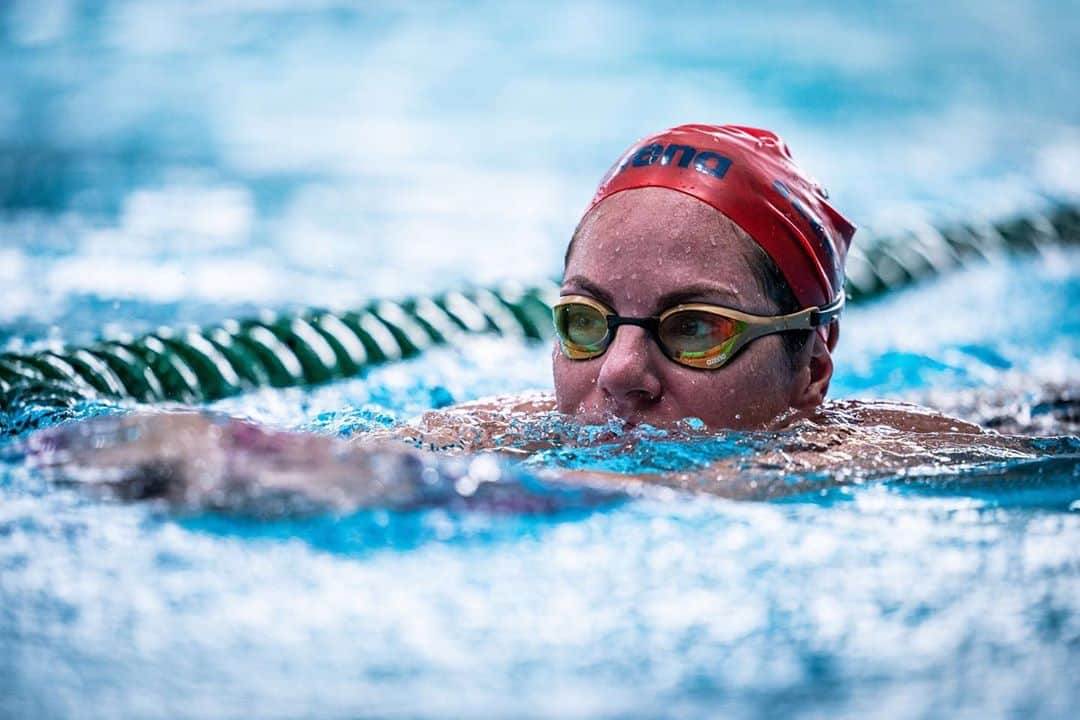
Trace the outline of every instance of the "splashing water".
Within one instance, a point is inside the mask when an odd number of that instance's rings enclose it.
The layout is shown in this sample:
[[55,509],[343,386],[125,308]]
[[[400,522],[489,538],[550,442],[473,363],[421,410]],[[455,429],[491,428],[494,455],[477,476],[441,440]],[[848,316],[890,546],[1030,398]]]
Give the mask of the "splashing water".
[[[825,477],[783,461],[760,463],[763,450],[814,448],[806,427],[779,434],[706,434],[692,423],[673,429],[577,426],[550,414],[530,421],[511,416],[496,435],[509,451],[537,448],[523,461],[490,459],[474,468],[468,453],[437,463],[428,495],[404,495],[403,505],[343,512],[291,505],[274,496],[214,511],[115,501],[51,482],[5,443],[0,476],[0,716],[196,717],[329,715],[406,717],[509,716],[656,717],[814,715],[1067,717],[1076,705],[1080,603],[1080,450],[1076,437],[1030,438],[1020,450],[923,447],[901,471],[886,474],[842,468]],[[948,305],[972,278],[945,281],[850,314],[838,364],[838,388],[857,387],[883,368],[917,368],[900,375],[905,398],[927,393],[968,419],[1010,416],[1030,432],[1073,427],[1051,389],[1074,364],[1074,337],[1052,333],[1054,318],[1038,309],[1059,291],[1039,264],[976,271],[1005,287],[1036,282],[1030,308],[1010,306],[1007,313],[1027,314],[1026,351],[990,324],[974,342],[987,352],[951,356],[951,334],[928,314],[920,337],[882,349],[862,325],[898,327],[917,302]],[[435,405],[538,384],[549,352],[502,341],[440,351],[360,379],[306,392],[260,393],[216,405],[273,425],[347,437],[380,431]],[[607,493],[555,484],[544,474],[557,468],[628,472],[694,471],[720,460],[736,464],[747,481],[799,483],[801,492],[770,503],[735,503],[696,492],[629,486]],[[81,405],[72,417],[125,412],[125,408]],[[1080,296],[1066,274],[1063,295],[1067,314]],[[950,357],[945,371],[921,358]],[[403,469],[384,468],[391,483]]]
[[[469,718],[1074,717],[1080,700],[1080,509],[1074,385],[1080,374],[1080,256],[1050,250],[1033,259],[996,261],[847,312],[831,395],[919,401],[1005,430],[1047,436],[1010,455],[925,448],[895,474],[849,473],[840,487],[782,459],[765,468],[754,459],[798,437],[565,426],[557,417],[504,428],[501,444],[513,452],[548,443],[524,461],[448,457],[436,464],[426,503],[349,511],[291,506],[280,498],[214,510],[118,500],[55,482],[0,440],[0,718],[165,718],[294,717]],[[883,230],[1030,208],[1050,197],[1076,198],[1080,113],[1075,11],[1058,2],[844,3],[839,10],[795,3],[674,13],[656,3],[357,5],[286,0],[241,4],[16,0],[0,4],[0,237],[0,345],[16,352],[60,339],[82,343],[105,328],[132,333],[314,302],[346,307],[377,297],[555,274],[574,221],[598,176],[630,139],[681,121],[742,122],[777,128],[858,222]],[[211,407],[279,428],[346,437],[382,432],[433,407],[550,385],[550,349],[482,339],[312,391],[263,391]],[[694,471],[719,460],[738,465],[748,481],[805,483],[810,490],[770,502],[738,503],[701,493],[627,487],[613,497],[552,483],[549,470]],[[129,411],[129,407],[27,403],[0,419],[3,433]],[[388,464],[385,479],[417,469]]]

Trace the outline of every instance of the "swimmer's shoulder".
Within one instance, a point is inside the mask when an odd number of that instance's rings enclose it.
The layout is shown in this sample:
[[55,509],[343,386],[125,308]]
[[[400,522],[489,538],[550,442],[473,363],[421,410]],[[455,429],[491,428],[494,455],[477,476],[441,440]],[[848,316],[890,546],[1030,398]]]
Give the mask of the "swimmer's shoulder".
[[856,428],[883,427],[905,432],[920,433],[939,433],[984,434],[988,431],[976,424],[947,415],[933,409],[907,402],[882,400],[838,400],[828,402],[817,408],[814,414],[808,418],[817,424],[828,427],[843,427]]

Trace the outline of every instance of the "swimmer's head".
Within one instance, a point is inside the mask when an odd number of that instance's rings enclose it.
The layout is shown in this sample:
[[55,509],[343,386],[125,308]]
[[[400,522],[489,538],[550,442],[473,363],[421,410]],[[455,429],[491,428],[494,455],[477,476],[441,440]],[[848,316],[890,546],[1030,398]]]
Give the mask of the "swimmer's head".
[[[749,128],[687,125],[638,141],[606,174],[576,231],[568,252],[563,292],[597,299],[619,317],[652,317],[682,302],[706,303],[764,316],[788,314],[806,308],[827,306],[841,297],[844,259],[855,228],[827,203],[825,190],[795,165],[784,142],[771,132]],[[830,354],[838,335],[836,323],[828,323],[820,335],[806,330],[767,335],[751,341],[716,371],[678,365],[645,327],[620,325],[602,354],[587,360],[572,359],[557,346],[555,354],[556,393],[560,410],[594,420],[610,412],[634,421],[663,424],[694,416],[715,427],[763,427],[788,409],[809,410],[824,400],[832,370]]]

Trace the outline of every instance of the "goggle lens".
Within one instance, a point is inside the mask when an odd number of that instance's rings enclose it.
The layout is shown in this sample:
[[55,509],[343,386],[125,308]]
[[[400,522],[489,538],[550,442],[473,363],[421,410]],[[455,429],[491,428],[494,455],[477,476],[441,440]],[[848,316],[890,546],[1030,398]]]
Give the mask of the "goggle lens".
[[667,315],[659,325],[658,333],[661,344],[673,358],[685,364],[697,367],[709,367],[714,364],[713,359],[725,359],[734,339],[745,329],[746,325],[738,320],[706,312],[694,310],[683,310]]
[[583,304],[571,303],[556,307],[555,318],[557,331],[569,353],[583,357],[600,354],[606,347],[606,342],[609,330],[606,317],[599,309]]

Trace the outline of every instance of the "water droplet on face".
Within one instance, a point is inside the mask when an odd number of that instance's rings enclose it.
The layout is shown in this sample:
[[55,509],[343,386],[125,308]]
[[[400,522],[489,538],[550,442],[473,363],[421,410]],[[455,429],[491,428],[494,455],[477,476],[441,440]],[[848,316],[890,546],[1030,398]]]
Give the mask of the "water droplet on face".
[[710,238],[709,240],[710,246],[715,248],[718,244],[715,238]]

